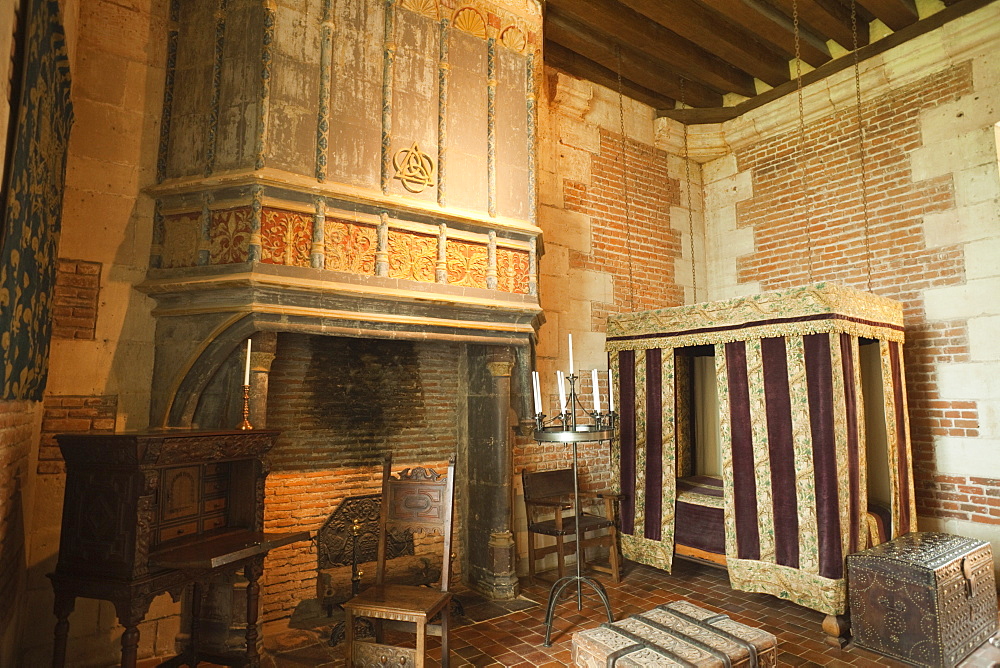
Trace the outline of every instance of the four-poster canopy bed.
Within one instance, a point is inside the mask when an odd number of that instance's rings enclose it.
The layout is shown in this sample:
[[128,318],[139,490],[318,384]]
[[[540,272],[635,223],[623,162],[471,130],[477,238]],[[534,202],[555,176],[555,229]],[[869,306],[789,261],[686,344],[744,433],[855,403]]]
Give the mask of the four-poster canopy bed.
[[620,438],[613,444],[613,458],[621,494],[621,538],[624,557],[670,571],[674,553],[725,563],[734,589],[771,594],[830,615],[843,615],[846,606],[845,555],[917,528],[902,360],[902,308],[898,302],[828,283],[727,300],[612,316],[608,318],[606,344],[620,408]]

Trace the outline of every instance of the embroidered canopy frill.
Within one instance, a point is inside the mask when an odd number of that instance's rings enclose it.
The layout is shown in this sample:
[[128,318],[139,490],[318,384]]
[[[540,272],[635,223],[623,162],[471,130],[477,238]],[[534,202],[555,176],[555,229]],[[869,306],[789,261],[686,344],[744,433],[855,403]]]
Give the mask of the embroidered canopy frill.
[[[607,348],[620,411],[620,431],[612,449],[622,495],[622,548],[627,558],[669,570],[674,552],[676,479],[693,474],[692,346],[700,346],[696,354],[714,356],[725,530],[725,558],[733,588],[772,594],[829,614],[843,614],[846,606],[845,555],[872,545],[869,505],[868,448],[888,464],[887,498],[878,500],[890,507],[890,539],[917,526],[901,347],[903,339],[902,307],[898,302],[829,283],[720,301],[608,317]],[[863,372],[862,345],[868,362]]]
[[724,343],[755,338],[835,332],[849,333],[853,336],[903,343],[902,307],[899,302],[831,283],[819,283],[813,285],[718,301],[609,316],[607,323],[607,351],[648,348],[677,347]]

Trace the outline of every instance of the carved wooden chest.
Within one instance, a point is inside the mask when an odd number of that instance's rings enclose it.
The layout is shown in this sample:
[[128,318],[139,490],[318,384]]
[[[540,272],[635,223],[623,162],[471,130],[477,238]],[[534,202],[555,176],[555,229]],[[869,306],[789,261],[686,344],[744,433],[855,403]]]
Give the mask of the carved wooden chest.
[[572,643],[574,665],[584,668],[627,668],[643,666],[690,665],[701,667],[732,666],[736,668],[770,668],[776,665],[777,641],[774,635],[735,621],[722,614],[717,614],[686,601],[677,601],[614,623],[574,633]]
[[990,543],[979,540],[942,533],[914,532],[847,557],[850,611],[853,638],[858,645],[913,664],[928,666],[954,666],[997,631],[998,623],[997,596]]

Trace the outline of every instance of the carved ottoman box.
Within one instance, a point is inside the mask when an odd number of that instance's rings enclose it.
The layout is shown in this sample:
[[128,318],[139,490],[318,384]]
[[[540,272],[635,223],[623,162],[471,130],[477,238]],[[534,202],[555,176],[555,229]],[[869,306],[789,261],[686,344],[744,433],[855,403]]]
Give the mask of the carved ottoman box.
[[860,646],[913,664],[927,666],[954,666],[997,631],[998,613],[991,545],[983,541],[944,533],[914,532],[847,557],[850,616],[854,641]]
[[643,666],[679,666],[751,668],[770,668],[776,666],[777,641],[774,635],[737,622],[722,614],[718,614],[682,600],[674,602],[611,624],[574,633],[572,643],[574,665],[585,668],[627,668]]

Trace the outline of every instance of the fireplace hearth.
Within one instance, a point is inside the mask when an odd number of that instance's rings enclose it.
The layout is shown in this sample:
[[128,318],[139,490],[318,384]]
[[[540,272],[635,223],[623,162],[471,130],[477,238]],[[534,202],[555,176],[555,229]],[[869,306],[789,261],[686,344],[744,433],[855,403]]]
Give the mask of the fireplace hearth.
[[[334,606],[344,602],[356,593],[364,574],[362,565],[377,560],[378,524],[381,498],[381,494],[368,494],[345,498],[336,508],[317,533],[317,598],[330,616]],[[391,560],[414,556],[413,533],[406,531],[389,533],[387,544],[387,558]],[[434,580],[425,580],[429,575],[440,574],[440,569],[412,568],[413,563],[424,565],[426,560],[408,560],[410,568],[399,574],[402,569],[390,567],[390,572],[404,578],[408,572],[413,578],[410,583],[428,584]]]

